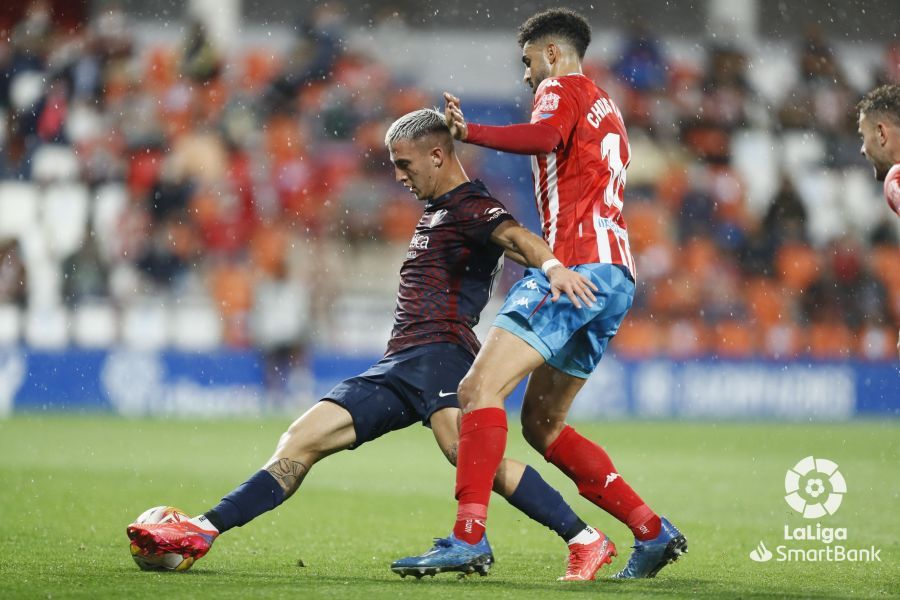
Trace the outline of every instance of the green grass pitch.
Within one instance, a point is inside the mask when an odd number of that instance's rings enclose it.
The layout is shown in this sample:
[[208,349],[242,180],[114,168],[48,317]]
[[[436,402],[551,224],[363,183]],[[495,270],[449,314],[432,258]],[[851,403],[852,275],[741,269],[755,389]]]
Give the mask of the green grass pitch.
[[[387,568],[393,558],[426,550],[433,536],[447,535],[454,515],[453,470],[445,464],[428,430],[417,426],[353,451],[333,456],[316,466],[297,495],[277,510],[220,538],[209,555],[185,573],[140,573],[130,558],[124,527],[142,511],[154,505],[173,504],[193,514],[208,508],[267,459],[287,420],[204,422],[123,419],[101,416],[29,416],[0,421],[0,598],[34,597],[207,598],[477,598],[609,597],[802,598],[894,597],[900,594],[900,423],[820,424],[619,422],[580,424],[580,430],[607,447],[622,475],[656,508],[675,522],[689,538],[690,554],[652,580],[621,582],[604,579],[615,571],[605,566],[599,581],[570,584],[554,581],[563,571],[567,549],[552,533],[531,522],[494,496],[489,524],[497,562],[489,577],[444,575],[420,580],[396,578]],[[806,525],[783,501],[784,471],[809,454],[837,461],[850,489],[836,515],[821,520],[823,526],[848,528],[847,546],[880,546],[881,563],[753,563],[747,555],[761,540],[772,549],[783,536],[784,525]],[[621,569],[629,553],[628,530],[578,496],[571,483],[524,445],[516,428],[512,428],[508,455],[529,461],[569,500],[581,516],[610,535],[621,550],[612,567]]]

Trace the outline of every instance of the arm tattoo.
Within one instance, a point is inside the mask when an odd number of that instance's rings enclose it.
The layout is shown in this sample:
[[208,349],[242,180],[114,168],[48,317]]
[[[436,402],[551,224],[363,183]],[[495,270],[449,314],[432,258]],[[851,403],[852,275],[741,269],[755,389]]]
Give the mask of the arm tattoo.
[[264,469],[272,475],[283,489],[285,494],[284,498],[286,499],[292,495],[299,487],[309,470],[309,468],[301,462],[284,458],[272,460]]

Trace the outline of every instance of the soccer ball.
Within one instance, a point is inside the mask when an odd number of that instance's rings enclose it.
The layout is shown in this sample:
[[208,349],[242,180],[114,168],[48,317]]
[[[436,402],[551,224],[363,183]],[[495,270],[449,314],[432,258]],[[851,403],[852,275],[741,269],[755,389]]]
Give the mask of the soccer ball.
[[[160,555],[144,555],[140,553],[140,548],[132,542],[130,546],[132,557],[141,570],[150,571],[158,570],[185,571],[193,565],[195,559],[191,557],[184,557],[176,553],[168,553]],[[190,518],[187,514],[177,508],[169,506],[158,506],[149,509],[142,513],[134,522],[140,524],[150,524],[174,522],[179,522]]]

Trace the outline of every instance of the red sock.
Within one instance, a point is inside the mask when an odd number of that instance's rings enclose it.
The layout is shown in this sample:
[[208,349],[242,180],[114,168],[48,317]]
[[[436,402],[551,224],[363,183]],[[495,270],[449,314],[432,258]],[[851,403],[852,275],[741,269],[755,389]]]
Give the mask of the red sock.
[[598,445],[580,435],[571,426],[567,426],[546,450],[545,458],[560,469],[575,482],[581,495],[628,526],[639,540],[653,539],[659,535],[661,527],[660,519],[643,501],[616,471],[608,454]]
[[503,458],[507,437],[507,422],[505,410],[499,408],[484,408],[462,415],[457,463],[456,497],[459,503],[456,523],[453,532],[456,537],[470,544],[477,544],[484,534],[489,500],[496,472]]

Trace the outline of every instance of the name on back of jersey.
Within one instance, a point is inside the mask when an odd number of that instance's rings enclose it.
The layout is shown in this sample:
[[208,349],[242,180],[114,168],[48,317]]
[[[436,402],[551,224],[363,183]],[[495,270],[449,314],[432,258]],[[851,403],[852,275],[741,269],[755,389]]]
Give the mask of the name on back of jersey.
[[617,106],[612,102],[605,98],[599,98],[592,106],[586,116],[587,121],[595,128],[599,128],[601,122],[611,111],[618,116],[620,120],[623,120],[622,116]]

